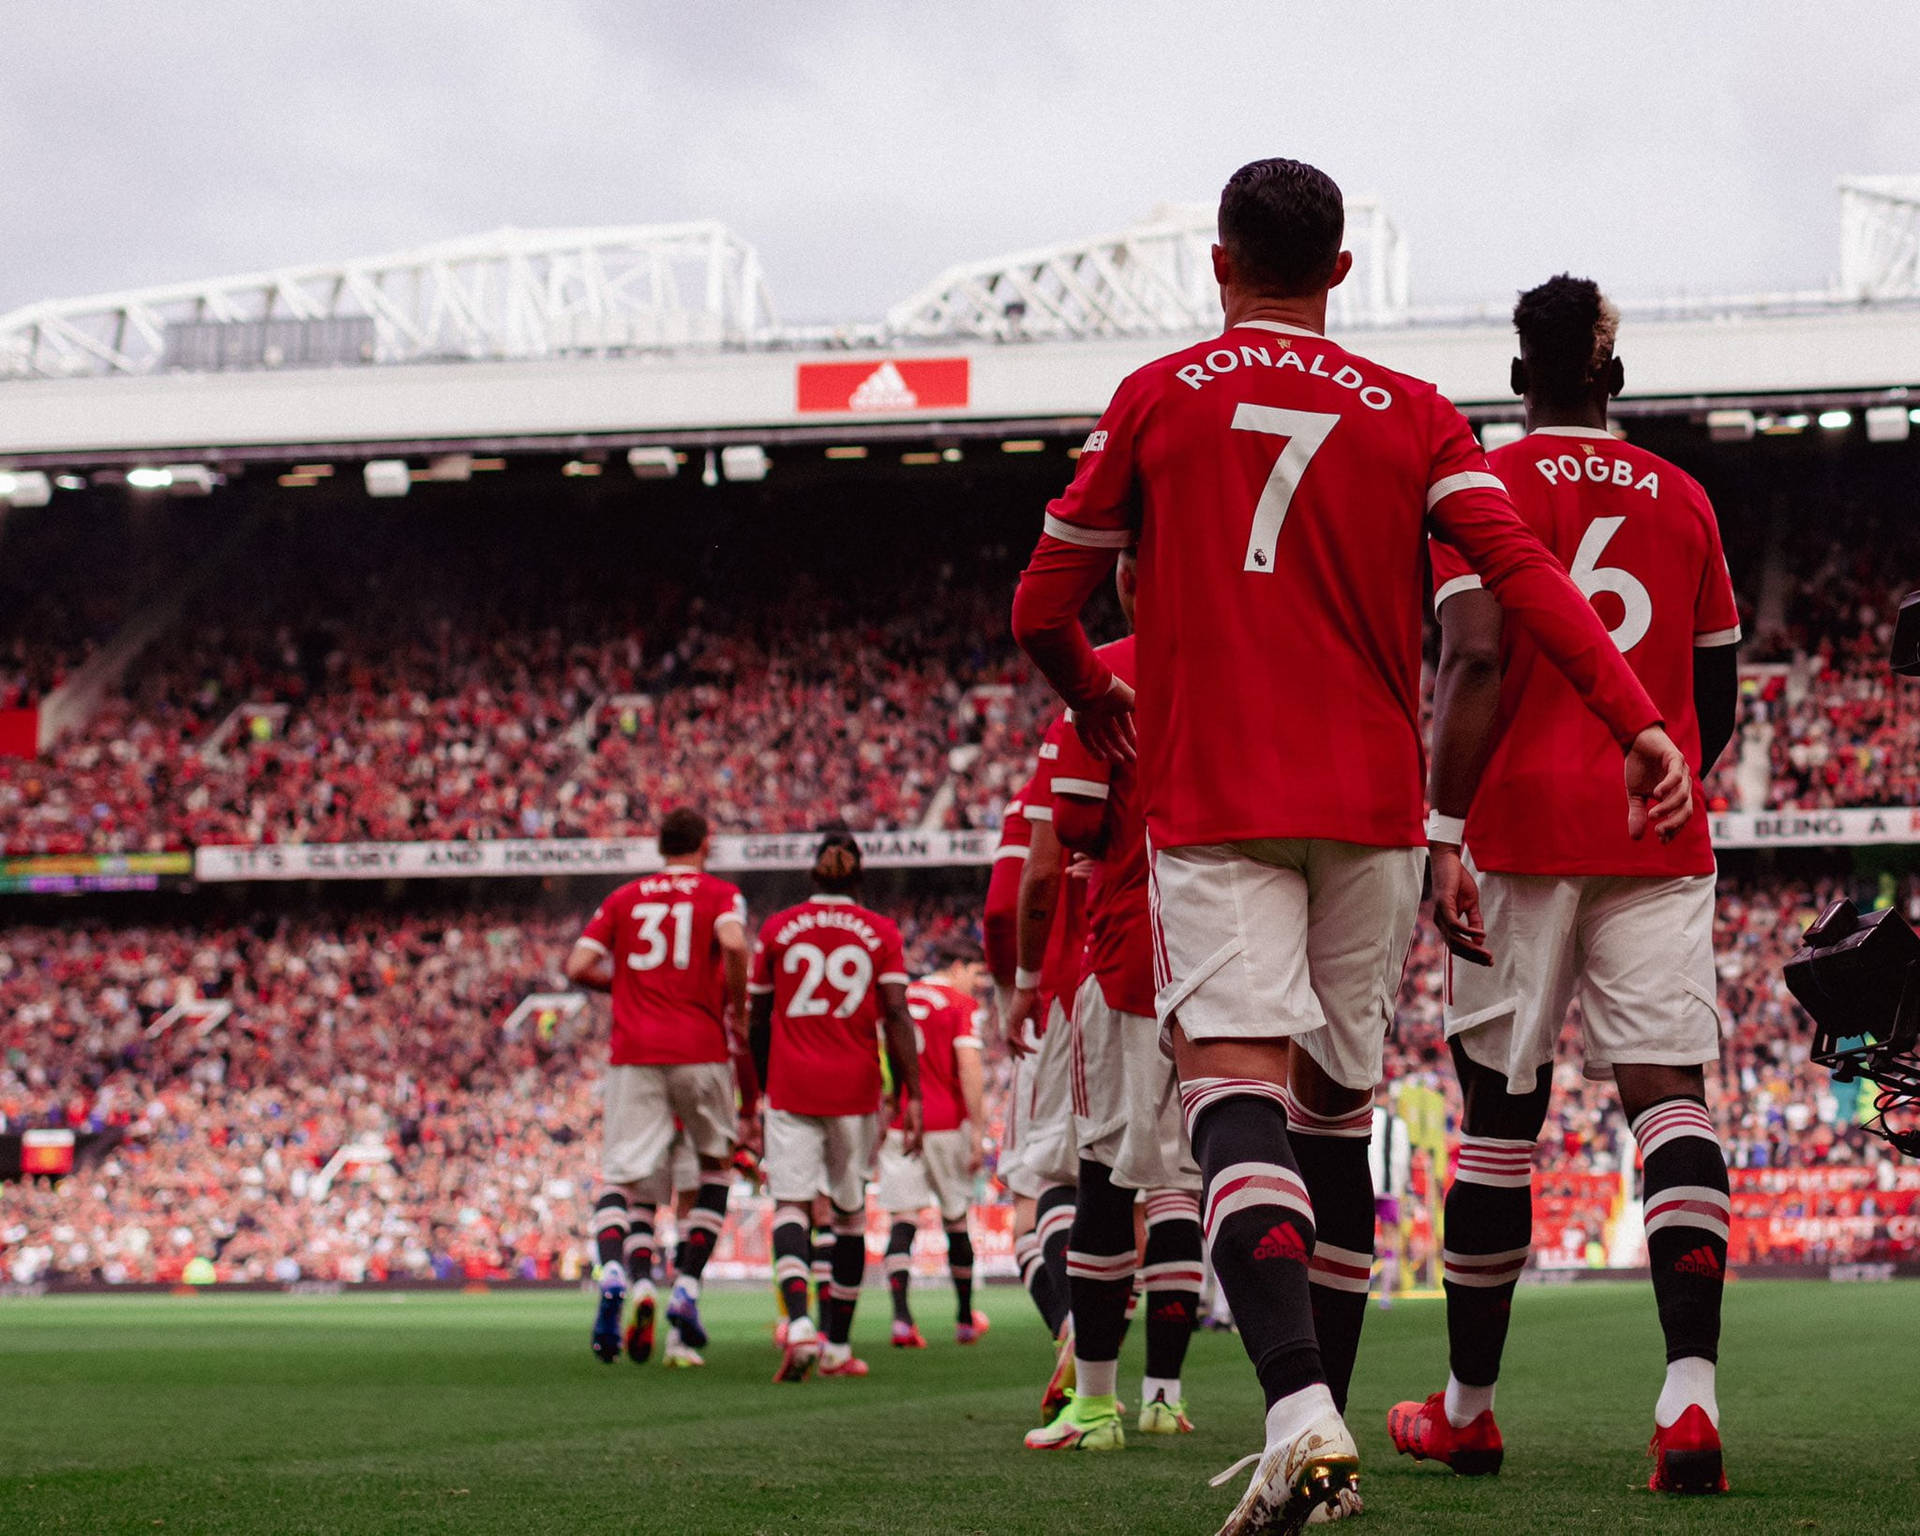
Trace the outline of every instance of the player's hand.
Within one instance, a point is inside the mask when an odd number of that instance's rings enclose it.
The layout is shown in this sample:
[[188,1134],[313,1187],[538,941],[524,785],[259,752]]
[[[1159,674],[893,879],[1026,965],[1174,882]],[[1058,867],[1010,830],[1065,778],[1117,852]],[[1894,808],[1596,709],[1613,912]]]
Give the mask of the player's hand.
[[903,1097],[900,1104],[900,1115],[904,1153],[909,1156],[915,1156],[921,1152],[924,1142],[924,1121],[922,1100],[917,1097]]
[[1039,994],[1036,988],[1017,988],[1009,992],[1001,1022],[1005,1040],[1010,1055],[1017,1059],[1029,1055],[1033,1048],[1030,1044],[1026,1024],[1036,1014]]
[[1432,842],[1429,846],[1432,874],[1434,922],[1452,955],[1482,967],[1492,965],[1492,956],[1485,944],[1485,933],[1476,880],[1464,864],[1458,844]]
[[967,1171],[969,1175],[977,1175],[984,1164],[984,1152],[980,1133],[970,1130],[968,1141]]
[[1625,759],[1625,781],[1628,798],[1628,833],[1635,840],[1642,839],[1650,825],[1663,842],[1672,841],[1693,813],[1692,771],[1684,755],[1662,728],[1654,725],[1638,734]]
[[1110,763],[1122,764],[1133,762],[1138,754],[1133,716],[1135,697],[1134,689],[1116,676],[1106,694],[1092,704],[1074,711],[1074,725],[1083,745],[1096,756]]
[[738,1120],[736,1138],[739,1146],[752,1151],[757,1158],[763,1153],[762,1128],[759,1113],[741,1114]]

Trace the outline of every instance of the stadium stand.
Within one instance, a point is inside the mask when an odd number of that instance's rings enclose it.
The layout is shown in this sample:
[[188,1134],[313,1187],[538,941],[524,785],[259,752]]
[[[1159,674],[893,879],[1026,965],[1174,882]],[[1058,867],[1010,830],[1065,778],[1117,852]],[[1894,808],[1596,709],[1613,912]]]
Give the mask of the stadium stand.
[[[383,905],[346,912],[14,927],[0,962],[0,1134],[56,1126],[88,1136],[78,1172],[60,1183],[0,1182],[0,1276],[22,1283],[63,1276],[118,1281],[174,1281],[197,1254],[232,1279],[555,1278],[576,1275],[593,1166],[605,1025],[594,1008],[571,1018],[532,1011],[505,1030],[522,998],[562,988],[560,966],[584,913],[548,899],[420,908]],[[1919,1190],[1894,1191],[1891,1154],[1857,1128],[1863,1098],[1807,1063],[1805,1031],[1780,979],[1780,963],[1832,882],[1728,882],[1718,909],[1721,998],[1731,1029],[1712,1099],[1737,1177],[1754,1179],[1746,1257],[1854,1260],[1888,1255],[1887,1219],[1911,1216]],[[1576,1060],[1559,1067],[1555,1109],[1540,1157],[1542,1249],[1566,1252],[1568,1228],[1596,1239],[1609,1224],[1634,1147],[1609,1089],[1582,1081]],[[1423,924],[1407,968],[1389,1060],[1390,1079],[1455,1092],[1439,1033],[1445,950]],[[906,902],[904,926],[916,970],[942,935],[976,920],[970,893]],[[1802,1182],[1811,1169],[1838,1183],[1782,1185],[1813,1214],[1846,1219],[1801,1242],[1773,1227],[1782,1211],[1758,1197],[1769,1175]],[[1011,1067],[997,1052],[989,1067],[989,1171],[1004,1119]],[[190,1016],[154,1027],[190,997],[230,1000],[234,1011],[203,1035]],[[1896,899],[1920,905],[1920,886],[1909,884]]]

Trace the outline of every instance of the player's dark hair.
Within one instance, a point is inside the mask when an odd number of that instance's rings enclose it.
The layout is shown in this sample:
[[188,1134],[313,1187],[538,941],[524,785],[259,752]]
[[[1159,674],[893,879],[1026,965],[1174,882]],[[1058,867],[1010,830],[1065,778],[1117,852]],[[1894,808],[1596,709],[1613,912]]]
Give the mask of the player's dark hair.
[[937,968],[943,969],[959,964],[981,963],[985,954],[982,947],[971,935],[964,933],[955,933],[939,938],[932,946],[932,952]]
[[1309,294],[1324,288],[1332,277],[1344,233],[1344,201],[1338,185],[1319,169],[1293,159],[1275,158],[1251,162],[1233,173],[1221,195],[1218,218],[1220,240],[1240,281],[1247,287],[1278,298]]
[[696,852],[707,840],[709,833],[708,823],[703,815],[692,808],[682,807],[669,812],[662,820],[658,835],[658,848],[663,857],[685,856]]
[[1525,359],[1528,393],[1552,406],[1569,409],[1581,406],[1591,396],[1596,376],[1612,357],[1619,313],[1592,280],[1561,274],[1520,295],[1512,316]]
[[818,890],[833,894],[850,894],[859,887],[862,874],[862,854],[857,840],[851,832],[838,830],[827,833],[818,847],[811,873],[812,884]]

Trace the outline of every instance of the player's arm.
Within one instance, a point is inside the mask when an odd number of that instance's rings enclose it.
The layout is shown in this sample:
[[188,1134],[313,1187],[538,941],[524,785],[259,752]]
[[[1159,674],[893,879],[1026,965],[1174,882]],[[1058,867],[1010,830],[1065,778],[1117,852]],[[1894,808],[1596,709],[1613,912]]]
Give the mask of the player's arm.
[[748,1045],[752,1063],[759,1083],[764,1085],[769,1079],[769,1066],[774,996],[769,993],[756,993],[750,997],[748,1011]]
[[564,974],[570,983],[592,990],[605,992],[610,990],[613,977],[612,949],[613,939],[613,922],[608,903],[604,902],[596,910],[564,962]]
[[970,1033],[955,1040],[956,1074],[968,1125],[969,1172],[977,1172],[983,1161],[983,1140],[986,1118],[984,1095],[984,1069],[982,1043],[977,1033]]
[[1016,1056],[1028,1053],[1024,1024],[1036,1014],[1040,981],[1064,872],[1064,854],[1050,817],[1034,821],[1029,855],[1022,873],[1017,910],[1015,985],[1002,1022],[1009,1051]]
[[1704,779],[1711,771],[1732,738],[1736,727],[1738,698],[1738,648],[1736,644],[1696,646],[1693,655],[1693,697],[1701,738],[1700,776]]
[[735,1029],[748,1018],[748,984],[751,947],[747,937],[743,912],[729,912],[719,917],[715,927],[715,938],[719,948],[726,1004],[730,1018],[735,1021]]
[[1109,832],[1107,811],[1110,799],[1110,770],[1108,762],[1094,754],[1077,736],[1063,735],[1050,782],[1053,831],[1063,849],[1097,858],[1103,856]]
[[747,1040],[749,1053],[758,1084],[763,1087],[769,1083],[769,1066],[775,993],[770,944],[771,918],[754,946],[747,986]]
[[903,980],[883,980],[880,984],[882,1007],[882,1024],[890,1071],[901,1118],[906,1151],[911,1155],[920,1149],[923,1136],[923,1118],[918,1055],[914,1028],[907,1004],[907,983]]
[[982,917],[983,949],[998,997],[1004,999],[1012,994],[1017,966],[1017,914],[1022,871],[1029,856],[1029,846],[1024,843],[1009,843],[998,850],[992,869]]
[[1079,616],[1086,602],[1110,577],[1119,552],[1135,541],[1139,505],[1133,454],[1143,416],[1144,392],[1136,375],[1124,382],[1083,451],[1073,483],[1048,507],[1043,534],[1016,591],[1011,619],[1014,637],[1059,694],[1076,712],[1076,730],[1092,750],[1108,760],[1128,761],[1135,755],[1132,719],[1133,693],[1095,654]]
[[1665,731],[1657,709],[1591,607],[1541,541],[1515,513],[1502,482],[1488,470],[1463,418],[1445,406],[1451,417],[1427,495],[1429,515],[1438,532],[1459,551],[1499,601],[1502,611],[1524,627],[1625,750],[1629,834],[1637,840],[1650,824],[1664,840],[1676,834],[1692,814],[1691,768]]
[[[1462,574],[1441,583],[1436,599],[1442,642],[1435,680],[1429,803],[1432,810],[1427,829],[1432,872],[1434,921],[1449,949],[1458,957],[1480,964],[1490,964],[1476,884],[1461,858],[1464,824],[1490,750],[1500,694],[1502,621],[1499,605],[1471,575]],[[1444,558],[1436,549],[1436,566]]]
[[1706,778],[1736,731],[1738,704],[1737,648],[1741,638],[1739,610],[1713,510],[1701,490],[1700,503],[1708,545],[1694,613],[1693,695],[1701,743],[1700,777]]

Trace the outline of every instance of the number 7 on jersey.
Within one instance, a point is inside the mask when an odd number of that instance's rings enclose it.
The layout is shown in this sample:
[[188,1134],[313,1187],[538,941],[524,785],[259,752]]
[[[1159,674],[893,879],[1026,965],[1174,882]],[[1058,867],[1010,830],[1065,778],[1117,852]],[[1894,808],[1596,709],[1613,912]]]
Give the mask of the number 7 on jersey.
[[1272,570],[1276,543],[1299,483],[1311,461],[1339,420],[1339,415],[1240,402],[1231,423],[1233,429],[1281,436],[1287,439],[1272,468],[1255,507],[1243,570],[1264,573]]

